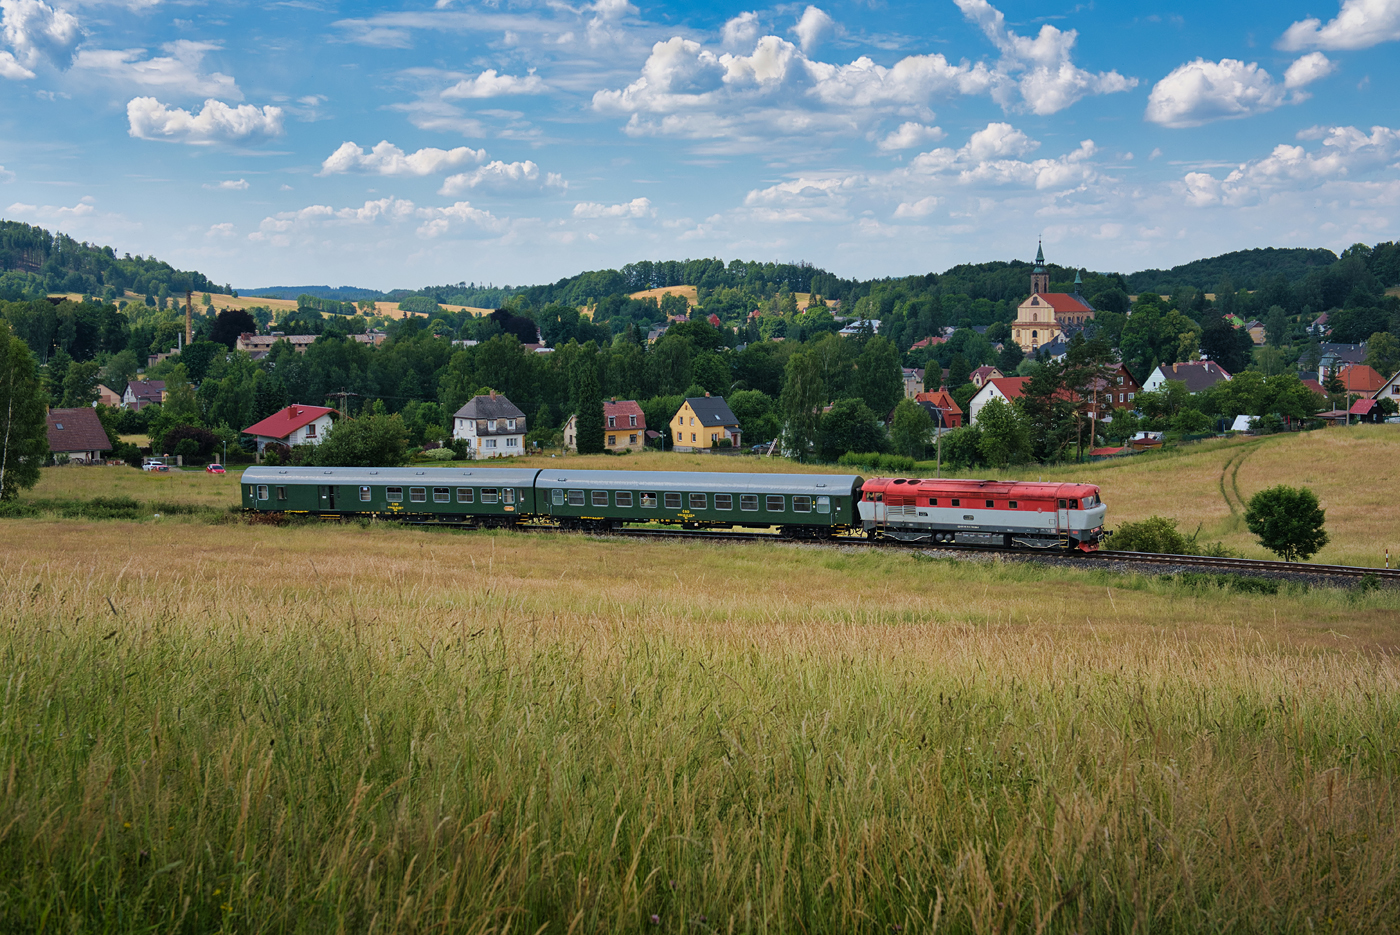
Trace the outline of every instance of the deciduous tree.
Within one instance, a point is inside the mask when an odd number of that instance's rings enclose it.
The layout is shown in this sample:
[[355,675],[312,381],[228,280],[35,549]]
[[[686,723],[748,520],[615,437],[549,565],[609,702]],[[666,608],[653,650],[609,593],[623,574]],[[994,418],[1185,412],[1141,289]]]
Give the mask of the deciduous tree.
[[34,360],[26,343],[12,335],[8,325],[0,322],[0,501],[14,499],[21,489],[32,487],[39,479],[41,466],[48,453],[45,393],[35,371]]
[[1245,519],[1250,532],[1257,536],[1261,545],[1277,554],[1286,561],[1307,560],[1330,541],[1324,529],[1325,513],[1313,491],[1304,487],[1296,488],[1285,485],[1279,485],[1257,492],[1247,504]]

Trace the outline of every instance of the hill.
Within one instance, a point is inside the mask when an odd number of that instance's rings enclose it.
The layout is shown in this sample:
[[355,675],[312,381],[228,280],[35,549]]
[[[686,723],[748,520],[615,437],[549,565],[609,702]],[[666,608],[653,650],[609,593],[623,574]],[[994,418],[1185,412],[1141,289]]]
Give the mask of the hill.
[[271,298],[294,301],[302,294],[343,302],[357,302],[363,300],[379,300],[385,298],[386,293],[376,290],[349,286],[331,287],[327,285],[313,286],[273,286],[247,289],[243,288],[238,289],[239,294],[259,298]]
[[1211,258],[1198,260],[1166,270],[1156,269],[1142,270],[1125,277],[1129,290],[1134,293],[1151,292],[1170,294],[1176,287],[1189,286],[1200,291],[1214,291],[1217,285],[1227,279],[1238,289],[1259,289],[1269,280],[1281,275],[1290,283],[1299,281],[1314,271],[1326,269],[1339,259],[1331,250],[1314,248],[1263,248],[1232,252]]

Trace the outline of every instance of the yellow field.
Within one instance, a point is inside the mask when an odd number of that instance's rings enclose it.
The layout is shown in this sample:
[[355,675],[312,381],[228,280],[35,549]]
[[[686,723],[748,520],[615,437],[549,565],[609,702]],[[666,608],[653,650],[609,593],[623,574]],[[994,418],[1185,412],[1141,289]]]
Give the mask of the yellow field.
[[[211,293],[212,307],[216,309],[246,309],[256,307],[263,307],[278,311],[292,311],[298,307],[295,300],[241,296],[235,297],[227,294]],[[376,301],[378,314],[387,318],[402,318],[412,315],[427,317],[424,313],[405,312],[397,302]],[[494,309],[452,305],[440,305],[443,310],[455,312],[466,311],[477,317],[491,313]],[[124,296],[128,301],[141,301],[145,296],[128,291]],[[59,294],[54,292],[55,296],[63,296],[75,302],[80,301],[82,296],[78,293]],[[198,293],[192,298],[198,308],[204,308],[201,304],[203,293]],[[183,308],[183,297],[177,299]],[[172,301],[177,301],[176,297],[172,297]]]
[[659,302],[662,297],[668,294],[675,294],[683,296],[691,307],[698,304],[698,287],[687,285],[681,285],[640,291],[630,294],[630,299],[639,300],[649,298],[654,298]]

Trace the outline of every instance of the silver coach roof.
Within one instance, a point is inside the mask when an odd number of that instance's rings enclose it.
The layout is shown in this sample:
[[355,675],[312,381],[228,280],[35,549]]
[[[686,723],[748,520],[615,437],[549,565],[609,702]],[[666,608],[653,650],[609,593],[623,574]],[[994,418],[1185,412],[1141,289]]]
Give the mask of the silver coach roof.
[[535,483],[540,489],[571,486],[609,489],[667,491],[688,491],[804,494],[819,495],[850,495],[863,478],[855,475],[741,473],[721,472],[603,471],[571,470],[563,466],[541,470]]
[[412,466],[408,467],[372,467],[254,466],[244,470],[240,483],[267,484],[271,483],[384,485],[478,484],[526,487],[533,486],[539,469],[489,468],[455,464],[445,467]]

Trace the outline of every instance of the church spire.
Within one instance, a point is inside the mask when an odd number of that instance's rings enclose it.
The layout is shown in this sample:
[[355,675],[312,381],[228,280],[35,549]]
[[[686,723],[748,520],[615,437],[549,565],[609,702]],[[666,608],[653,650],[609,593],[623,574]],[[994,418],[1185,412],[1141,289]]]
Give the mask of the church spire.
[[1049,276],[1044,263],[1043,248],[1038,240],[1037,255],[1031,278],[1031,294],[1044,294],[1049,292]]
[[1078,296],[1081,292],[1083,283],[1081,275],[1079,270],[1076,270],[1076,274],[1074,282],[1074,294]]
[[1043,254],[1043,247],[1040,241],[1038,239],[1038,247],[1035,262],[1035,268],[1034,272],[1044,272],[1045,261]]

